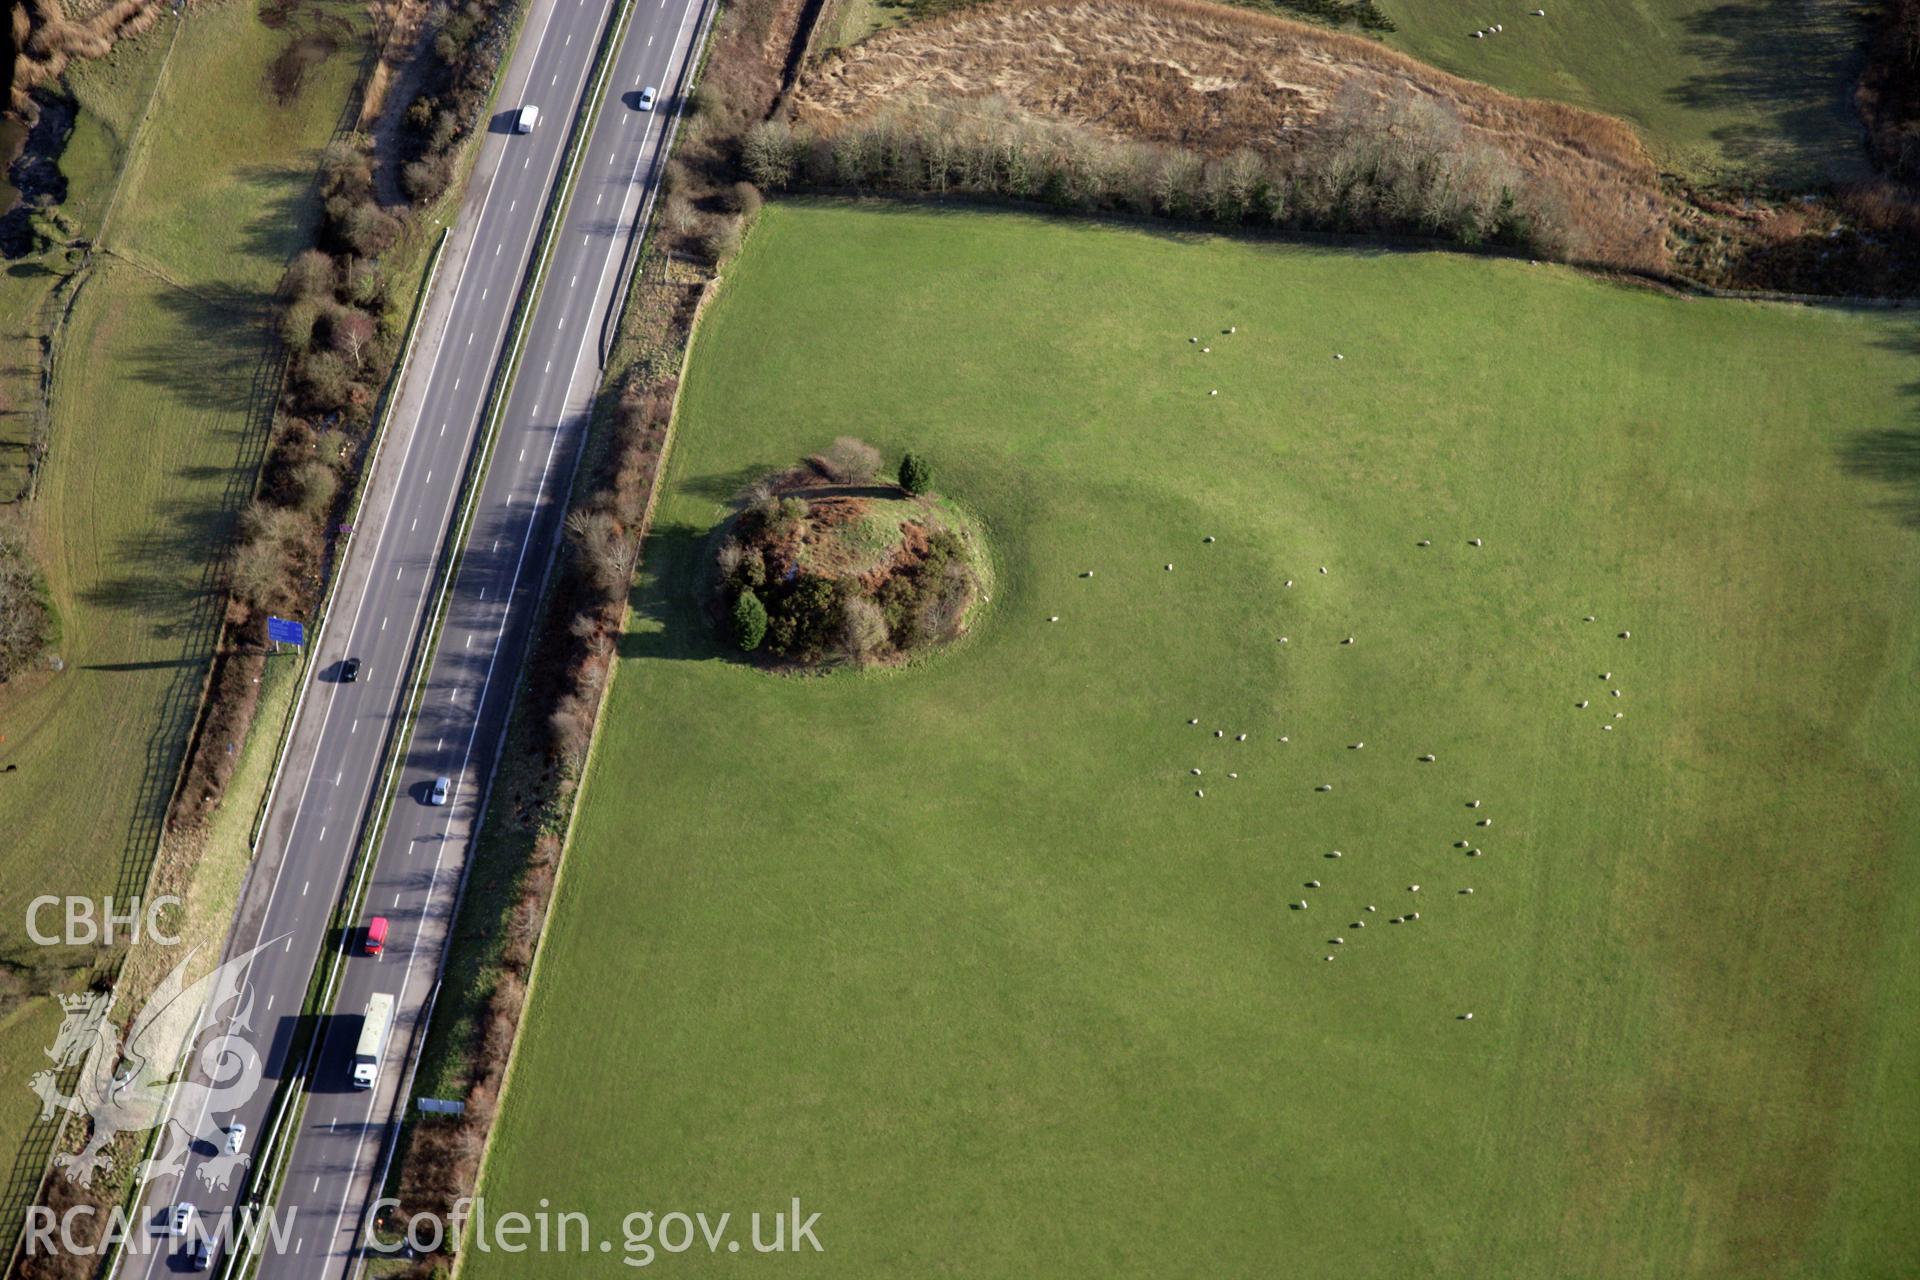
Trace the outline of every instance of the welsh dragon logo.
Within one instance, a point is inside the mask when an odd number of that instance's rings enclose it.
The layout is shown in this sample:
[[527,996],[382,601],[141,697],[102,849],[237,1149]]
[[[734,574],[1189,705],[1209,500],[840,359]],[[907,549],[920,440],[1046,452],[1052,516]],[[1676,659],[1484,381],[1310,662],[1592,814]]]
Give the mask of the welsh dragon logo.
[[[113,1016],[114,994],[96,993],[60,997],[65,1014],[52,1045],[44,1051],[54,1065],[35,1074],[28,1085],[42,1101],[42,1122],[61,1111],[88,1118],[91,1132],[79,1153],[59,1152],[54,1159],[82,1187],[114,1167],[112,1148],[118,1135],[143,1133],[164,1123],[168,1130],[152,1157],[135,1168],[142,1177],[181,1173],[194,1146],[212,1154],[196,1170],[209,1190],[224,1190],[251,1157],[225,1154],[224,1130],[215,1115],[228,1113],[251,1098],[263,1080],[263,1064],[251,1041],[253,1000],[244,978],[255,955],[283,940],[277,937],[225,962],[191,984],[185,979],[197,947],[169,973],[125,1031],[124,1044]],[[59,1080],[78,1067],[73,1093],[61,1092]]]

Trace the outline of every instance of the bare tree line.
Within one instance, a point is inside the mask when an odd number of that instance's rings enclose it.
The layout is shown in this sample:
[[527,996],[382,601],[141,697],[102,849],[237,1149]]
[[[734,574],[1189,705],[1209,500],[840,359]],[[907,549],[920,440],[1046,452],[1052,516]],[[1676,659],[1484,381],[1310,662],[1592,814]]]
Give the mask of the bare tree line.
[[1497,148],[1470,137],[1450,104],[1430,97],[1383,100],[1350,85],[1327,111],[1313,134],[1289,152],[1263,152],[1243,148],[1219,158],[1168,145],[1105,138],[1077,125],[1035,118],[993,98],[970,104],[966,112],[899,109],[822,134],[777,119],[751,127],[742,141],[742,162],[753,182],[770,189],[828,189],[1001,197],[1093,212],[1108,211],[1222,225],[1420,235],[1468,245],[1503,244],[1557,257],[1565,253],[1567,232],[1553,200]]

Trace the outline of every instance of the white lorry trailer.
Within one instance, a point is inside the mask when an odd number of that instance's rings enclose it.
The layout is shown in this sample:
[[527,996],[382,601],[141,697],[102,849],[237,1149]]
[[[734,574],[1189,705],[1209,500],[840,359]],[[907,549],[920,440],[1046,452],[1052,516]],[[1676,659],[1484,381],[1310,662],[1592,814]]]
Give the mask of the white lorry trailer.
[[353,1059],[352,1081],[355,1088],[370,1089],[376,1082],[379,1064],[393,1020],[394,998],[392,994],[378,993],[369,998]]

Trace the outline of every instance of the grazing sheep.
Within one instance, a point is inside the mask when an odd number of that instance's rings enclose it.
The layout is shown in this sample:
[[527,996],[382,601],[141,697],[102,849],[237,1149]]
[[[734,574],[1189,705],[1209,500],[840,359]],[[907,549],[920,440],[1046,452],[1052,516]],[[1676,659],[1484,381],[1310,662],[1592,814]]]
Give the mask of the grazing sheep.
[[1479,547],[1483,545],[1482,540],[1477,537],[1468,540],[1468,545],[1476,547]]
[[1325,960],[1330,962],[1334,960],[1334,955],[1330,954],[1324,957]]
[[1542,17],[1546,17],[1546,11],[1543,9],[1536,9],[1530,12],[1532,16]]
[[1329,940],[1331,945],[1344,945],[1344,937],[1337,936]]
[[1412,884],[1408,886],[1408,892],[1417,892],[1421,889],[1419,884]]
[[1199,340],[1196,336],[1189,338],[1190,344],[1197,344]]
[[1372,904],[1368,904],[1365,909],[1368,912],[1377,912],[1377,907]]
[[1175,566],[1171,563],[1167,563],[1164,567],[1166,571],[1172,571]]
[[1196,767],[1191,769],[1190,771],[1193,776],[1202,776],[1202,770]]
[[1484,32],[1476,29],[1471,38],[1478,39],[1484,39]]
[[1422,762],[1430,763],[1435,762],[1436,757],[1432,754],[1428,753],[1417,758]]
[[1604,681],[1611,681],[1611,671],[1607,671],[1600,674],[1600,678]]
[[1477,857],[1482,856],[1482,851],[1477,847],[1469,849],[1466,856],[1473,857]]
[[1624,712],[1617,711],[1613,714],[1613,718],[1617,720],[1624,717]]
[[1429,547],[1432,545],[1430,539],[1422,539],[1418,541],[1416,545],[1420,547]]
[[1214,733],[1215,738],[1220,738],[1224,737],[1224,730],[1216,729]]
[[1454,847],[1464,849],[1470,847],[1470,842],[1465,840],[1459,840],[1454,843]]
[[1617,688],[1610,691],[1612,696],[1617,698],[1623,696],[1621,690]]
[[1209,347],[1202,347],[1202,354],[1211,353],[1211,348]]
[[1216,396],[1219,394],[1217,389],[1211,389],[1209,393],[1210,396]]
[[1237,333],[1237,326],[1229,326],[1226,332],[1229,336]]
[[1284,587],[1290,588],[1294,585],[1293,580],[1289,579],[1285,580]]
[[1195,793],[1197,798],[1204,798],[1205,794],[1204,789],[1197,789]]
[[1237,772],[1230,772],[1228,775],[1229,779],[1237,780],[1238,776]]
[[1473,888],[1469,887],[1464,887],[1459,890],[1460,895],[1472,895],[1474,892]]
[[1319,573],[1325,576],[1328,572],[1328,568],[1324,565],[1319,567]]
[[1581,709],[1587,708],[1589,704],[1589,700],[1584,699],[1577,701],[1576,706]]
[[1322,784],[1316,787],[1316,791],[1321,792],[1331,792],[1333,788],[1331,784]]
[[1364,741],[1363,741],[1350,744],[1349,750],[1356,750],[1363,749],[1365,745]]
[[1329,859],[1336,860],[1342,858],[1344,854],[1339,850],[1335,849],[1328,852],[1325,857]]
[[1611,731],[1614,726],[1610,723],[1603,723],[1601,727],[1604,730]]
[[1203,542],[1209,544],[1214,543],[1216,540],[1213,535],[1208,535],[1203,538]]
[[1060,619],[1060,615],[1051,615],[1048,620],[1051,623],[1057,623]]
[[1289,643],[1289,637],[1285,636],[1278,637],[1278,643],[1285,644]]
[[1481,801],[1476,799],[1467,802],[1466,807],[1473,809],[1481,808]]
[[1619,638],[1625,639],[1627,638],[1631,638],[1631,630],[1624,630],[1619,633]]
[[1413,920],[1417,920],[1420,918],[1420,914],[1417,910],[1413,912],[1409,913],[1408,919]]
[[1284,743],[1291,741],[1287,736],[1283,735],[1278,740]]
[[1339,353],[1335,353],[1334,358],[1337,361],[1344,361],[1344,355]]
[[1200,723],[1198,718],[1191,718],[1188,722],[1190,726],[1196,726]]
[[1343,646],[1351,646],[1354,642],[1354,637],[1350,636],[1344,638],[1341,642]]
[[1363,921],[1350,922],[1350,928],[1360,929],[1366,927],[1365,922]]
[[1322,884],[1316,879],[1306,882],[1306,887],[1318,889]]
[[1479,820],[1477,825],[1484,827],[1491,827],[1493,819],[1489,818],[1484,818]]
[[1404,917],[1393,917],[1389,923],[1396,924],[1403,923]]
[[1591,623],[1597,621],[1594,615],[1586,615],[1583,620],[1588,623]]
[[1472,1012],[1466,1012],[1461,1015],[1461,1020],[1472,1020],[1474,1016]]
[[1294,909],[1299,910],[1304,910],[1308,909],[1308,902],[1305,900],[1301,900],[1294,905]]
[[1248,736],[1246,733],[1242,733],[1236,736],[1236,741],[1243,742],[1247,740]]

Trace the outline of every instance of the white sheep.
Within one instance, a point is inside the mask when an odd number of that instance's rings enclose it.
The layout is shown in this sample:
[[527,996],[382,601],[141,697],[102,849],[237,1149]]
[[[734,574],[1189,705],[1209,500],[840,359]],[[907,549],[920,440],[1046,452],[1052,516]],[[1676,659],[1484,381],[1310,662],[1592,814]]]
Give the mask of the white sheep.
[[1190,770],[1190,773],[1194,776],[1202,776],[1202,769],[1195,767]]
[[1482,540],[1477,537],[1468,540],[1468,544],[1475,547],[1479,547],[1483,545]]
[[1434,755],[1429,753],[1420,756],[1418,759],[1422,762],[1430,763],[1435,762],[1436,758]]
[[1317,792],[1331,792],[1333,789],[1332,784],[1321,784],[1315,788]]
[[1474,809],[1481,807],[1481,801],[1477,799],[1467,802],[1466,807]]
[[1243,742],[1247,740],[1248,736],[1246,733],[1242,733],[1236,736],[1236,741]]

